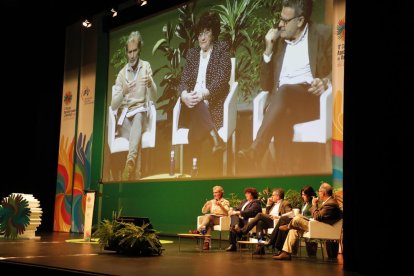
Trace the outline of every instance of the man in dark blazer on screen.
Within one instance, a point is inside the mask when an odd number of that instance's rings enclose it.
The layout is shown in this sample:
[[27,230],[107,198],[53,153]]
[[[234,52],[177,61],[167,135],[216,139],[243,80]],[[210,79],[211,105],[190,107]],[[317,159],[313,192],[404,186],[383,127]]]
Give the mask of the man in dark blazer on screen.
[[312,0],[284,0],[280,20],[277,27],[269,30],[265,37],[266,46],[261,65],[261,86],[263,90],[270,92],[268,103],[262,124],[258,131],[256,139],[249,147],[238,152],[240,162],[250,164],[259,162],[273,136],[275,136],[276,146],[289,146],[293,136],[293,125],[297,123],[319,119],[319,96],[326,91],[330,83],[332,67],[332,39],[331,28],[325,25],[317,24],[310,21],[312,10]]

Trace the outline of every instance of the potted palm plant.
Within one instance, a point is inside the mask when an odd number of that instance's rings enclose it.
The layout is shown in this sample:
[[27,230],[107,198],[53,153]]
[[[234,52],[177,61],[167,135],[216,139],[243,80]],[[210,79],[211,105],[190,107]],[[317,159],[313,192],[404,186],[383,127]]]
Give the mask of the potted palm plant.
[[93,237],[99,239],[99,245],[106,250],[112,250],[122,254],[147,256],[160,255],[162,254],[162,246],[155,230],[148,228],[149,224],[146,224],[139,226],[129,222],[118,221],[120,212],[113,212],[112,220],[104,219],[99,225],[97,229],[93,234]]

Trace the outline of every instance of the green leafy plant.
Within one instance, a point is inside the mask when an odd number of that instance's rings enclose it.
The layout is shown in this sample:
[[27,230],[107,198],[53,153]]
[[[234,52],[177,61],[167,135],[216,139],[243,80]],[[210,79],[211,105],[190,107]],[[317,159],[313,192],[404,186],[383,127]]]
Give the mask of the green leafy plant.
[[238,196],[236,193],[231,193],[229,194],[230,198],[228,198],[228,199],[230,206],[231,207],[235,208],[239,206],[242,201]]
[[110,62],[110,64],[114,67],[116,74],[115,72],[115,77],[116,77],[118,73],[127,62],[128,61],[127,56],[125,50],[125,46],[127,42],[128,38],[128,34],[120,38],[118,42],[119,47],[118,47],[112,55]]
[[221,22],[221,32],[220,39],[228,43],[231,57],[237,58],[236,67],[236,79],[238,80],[241,93],[241,97],[244,101],[253,90],[251,84],[251,74],[250,70],[251,66],[250,60],[252,55],[251,48],[252,42],[248,32],[248,28],[251,22],[252,15],[257,7],[260,5],[260,1],[240,0],[231,1],[227,0],[225,5],[214,5],[211,9],[219,14]]
[[268,198],[272,196],[272,190],[268,187],[267,187],[261,191],[258,192],[258,199],[260,200],[262,208],[265,208],[268,200]]
[[259,1],[242,0],[240,1],[236,0],[232,1],[226,0],[226,5],[217,5],[212,7],[211,10],[215,11],[219,14],[221,21],[221,39],[227,42],[229,46],[230,52],[231,57],[236,57],[236,53],[239,48],[243,48],[250,53],[250,48],[251,40],[249,35],[247,31],[250,21],[250,17],[253,11],[255,10],[259,3]]
[[219,13],[221,21],[221,39],[229,43],[231,56],[237,58],[236,67],[236,79],[238,80],[240,89],[239,99],[244,102],[250,102],[260,87],[260,64],[264,50],[264,38],[269,29],[276,25],[279,20],[282,4],[282,0],[260,0],[256,1],[246,0],[240,0],[232,1],[226,0],[226,5],[216,5],[211,8]]
[[147,256],[156,255],[161,255],[162,251],[162,246],[155,231],[156,230],[148,229],[149,224],[145,224],[142,226],[138,226],[132,223],[119,221],[120,212],[113,212],[112,220],[105,219],[100,223],[98,228],[93,234],[93,238],[98,238],[102,248],[109,250],[114,250],[120,253],[132,255],[143,255]]
[[303,204],[303,201],[300,192],[297,192],[299,191],[289,189],[285,194],[285,199],[289,201],[291,203],[292,207],[293,208],[297,208],[301,209]]
[[[173,26],[170,22],[164,25],[162,30],[164,37],[157,41],[154,46],[152,52],[153,56],[158,51],[162,53],[167,59],[167,63],[154,71],[154,75],[162,71],[164,75],[159,87],[164,87],[163,94],[158,98],[157,103],[163,103],[159,108],[165,113],[167,113],[167,119],[171,120],[171,116],[168,115],[172,113],[173,108],[178,98],[178,88],[180,81],[183,68],[182,60],[186,55],[187,51],[194,46],[197,40],[197,37],[195,33],[195,19],[194,14],[195,2],[191,2],[178,9],[178,25]],[[172,43],[178,39],[180,40],[177,48]]]

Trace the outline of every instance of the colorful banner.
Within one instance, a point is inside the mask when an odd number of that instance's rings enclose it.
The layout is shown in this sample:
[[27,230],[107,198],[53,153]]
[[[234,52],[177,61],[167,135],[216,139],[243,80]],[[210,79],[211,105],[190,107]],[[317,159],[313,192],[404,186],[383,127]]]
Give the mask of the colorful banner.
[[90,187],[91,161],[91,149],[93,126],[94,103],[95,97],[96,63],[96,30],[92,29],[81,33],[82,39],[81,55],[80,89],[79,93],[77,126],[76,157],[74,166],[75,168],[72,209],[72,223],[71,232],[84,232],[84,228],[86,197],[83,190],[88,190]]
[[77,23],[67,28],[66,50],[62,106],[60,139],[58,163],[58,172],[55,202],[54,231],[73,232],[84,232],[84,218],[86,201],[84,190],[89,189],[90,185],[91,147],[93,124],[93,118],[95,94],[96,52],[96,33],[90,29],[86,35],[79,27]]
[[332,78],[333,88],[333,138],[332,142],[333,174],[333,184],[336,189],[342,189],[343,185],[343,120],[344,108],[343,110],[344,102],[344,73],[345,51],[345,0],[335,0],[334,3],[333,26],[336,28],[333,28],[333,74]]
[[65,57],[64,79],[62,97],[61,122],[58,162],[58,169],[55,200],[54,221],[54,231],[70,232],[71,223],[71,211],[73,187],[73,167],[74,151],[77,105],[79,65],[78,60],[72,57],[79,56],[80,50],[78,40],[73,38],[79,37],[80,30],[75,25],[67,28],[66,50]]

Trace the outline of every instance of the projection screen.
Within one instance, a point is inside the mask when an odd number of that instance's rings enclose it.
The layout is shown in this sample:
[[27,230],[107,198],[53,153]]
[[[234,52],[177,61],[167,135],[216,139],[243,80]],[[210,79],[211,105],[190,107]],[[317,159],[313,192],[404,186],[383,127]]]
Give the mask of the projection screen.
[[[294,7],[282,7],[282,1],[249,1],[199,0],[147,17],[110,31],[109,36],[109,52],[103,182],[164,180],[169,179],[207,179],[259,177],[322,174],[332,174],[331,140],[332,136],[332,91],[330,81],[332,66],[332,6],[325,1],[314,1],[310,20],[306,19],[307,15],[295,13]],[[265,37],[271,29],[277,33],[270,54],[265,56],[266,46]],[[202,24],[198,25],[201,16],[209,11],[217,14],[219,19],[219,35],[214,28],[214,14],[203,18]],[[311,89],[314,79],[319,79],[323,88],[320,95]],[[304,89],[312,96],[296,97]],[[141,35],[140,43],[136,42],[136,30]]]

